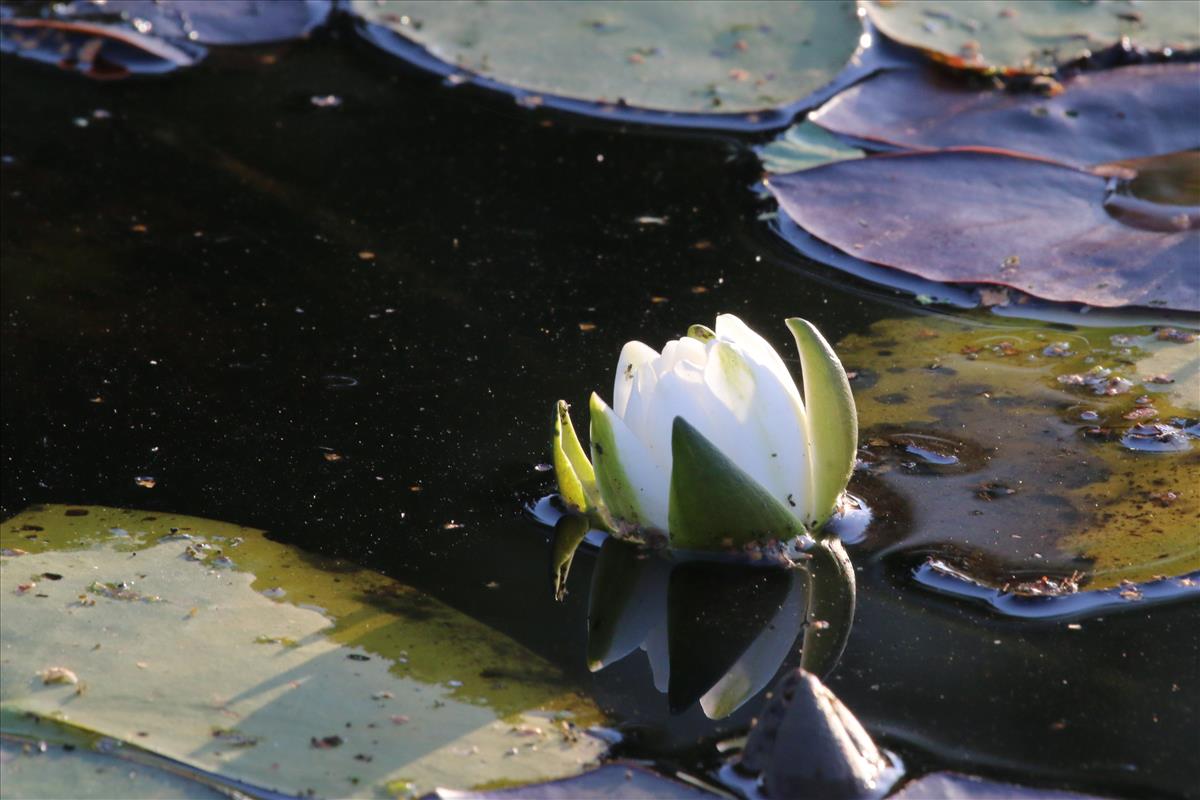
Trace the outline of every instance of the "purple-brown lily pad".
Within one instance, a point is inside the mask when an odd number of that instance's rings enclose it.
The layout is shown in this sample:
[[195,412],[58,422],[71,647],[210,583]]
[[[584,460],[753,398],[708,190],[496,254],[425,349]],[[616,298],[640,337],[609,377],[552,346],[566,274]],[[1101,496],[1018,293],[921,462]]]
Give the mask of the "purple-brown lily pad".
[[206,55],[205,47],[186,41],[169,41],[140,33],[135,29],[119,25],[25,17],[0,18],[0,52],[11,54],[77,71],[93,79],[118,79],[134,74],[158,74],[193,65]]
[[1077,75],[1059,84],[1047,83],[1044,93],[990,89],[981,91],[934,69],[913,69],[882,72],[842,92],[811,115],[809,119],[830,132],[899,148],[927,150],[966,146],[999,147],[1080,167],[1143,156],[1162,155],[1200,146],[1200,127],[1195,124],[1200,103],[1200,64],[1192,63],[1140,65]]
[[1105,207],[1113,191],[1108,178],[1042,160],[999,151],[962,149],[890,155],[843,161],[770,179],[768,185],[787,215],[815,237],[859,258],[939,282],[1005,285],[1044,299],[1109,307],[1128,305],[1200,311],[1200,236],[1197,215],[1183,206],[1158,206],[1172,230],[1155,230],[1140,219],[1125,220]]
[[101,15],[133,25],[139,32],[167,39],[191,41],[208,45],[245,45],[271,43],[305,37],[326,20],[332,7],[332,0],[108,0],[102,5],[76,1],[55,6],[55,13],[61,20],[76,16],[87,20]]

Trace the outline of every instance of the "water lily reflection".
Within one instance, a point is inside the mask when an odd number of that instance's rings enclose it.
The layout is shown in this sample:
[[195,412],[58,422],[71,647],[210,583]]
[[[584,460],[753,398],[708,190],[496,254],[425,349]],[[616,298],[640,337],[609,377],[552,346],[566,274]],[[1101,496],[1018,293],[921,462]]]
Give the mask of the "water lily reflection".
[[609,537],[601,546],[591,584],[587,657],[589,669],[596,672],[641,648],[648,657],[656,688],[667,695],[671,712],[682,712],[698,701],[707,717],[714,719],[727,717],[766,686],[802,639],[801,664],[816,674],[826,675],[840,657],[850,630],[855,598],[853,574],[839,540],[827,539],[813,544],[805,568],[784,569],[702,560],[678,560]]

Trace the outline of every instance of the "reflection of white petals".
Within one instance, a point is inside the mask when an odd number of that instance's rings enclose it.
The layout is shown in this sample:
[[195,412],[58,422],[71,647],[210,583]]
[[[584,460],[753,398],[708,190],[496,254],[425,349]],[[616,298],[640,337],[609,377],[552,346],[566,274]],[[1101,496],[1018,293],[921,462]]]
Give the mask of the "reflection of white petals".
[[718,682],[701,697],[700,703],[705,715],[711,719],[723,719],[731,714],[768,684],[790,652],[801,632],[804,615],[804,579],[800,571],[792,571],[792,585],[781,607],[746,650]]
[[670,675],[670,669],[668,635],[665,611],[662,617],[662,624],[652,630],[643,643],[642,648],[646,653],[651,668],[654,685],[657,691],[664,694],[668,692]]
[[597,655],[596,662],[588,666],[593,672],[620,660],[643,644],[652,634],[655,627],[665,628],[668,580],[670,565],[660,558],[649,558],[640,562],[636,581],[612,625],[612,638],[605,653]]

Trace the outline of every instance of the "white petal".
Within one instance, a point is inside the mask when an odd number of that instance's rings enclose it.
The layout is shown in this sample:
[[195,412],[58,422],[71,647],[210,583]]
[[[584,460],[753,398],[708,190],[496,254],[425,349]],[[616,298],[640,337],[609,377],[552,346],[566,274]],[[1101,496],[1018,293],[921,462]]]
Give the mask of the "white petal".
[[614,384],[612,410],[624,420],[627,405],[637,373],[643,365],[659,357],[659,353],[643,343],[638,341],[630,341],[624,345],[619,357]]
[[661,693],[667,693],[669,688],[670,670],[668,628],[664,614],[660,625],[653,629],[641,646],[646,653],[651,668],[653,683],[656,689]]
[[627,402],[622,418],[632,433],[641,441],[645,443],[651,439],[647,426],[647,410],[656,390],[657,377],[652,364],[648,364],[637,371],[630,396]]
[[649,396],[642,425],[645,436],[643,440],[652,456],[669,477],[672,458],[672,430],[675,417],[681,416],[698,429],[704,430],[712,427],[709,417],[709,407],[714,405],[711,396],[704,384],[702,370],[688,361],[677,361],[674,368],[658,377],[653,394]]
[[655,373],[660,377],[664,374],[673,370],[678,363],[683,362],[703,367],[707,358],[705,344],[688,336],[680,339],[668,342],[664,347],[661,357],[654,362]]
[[799,398],[800,394],[794,379],[780,355],[764,338],[750,328],[737,317],[731,314],[724,314],[717,317],[715,330],[719,338],[736,343],[747,358],[771,371],[780,383],[788,387]]
[[710,410],[710,420],[727,420],[710,431],[693,422],[702,433],[773,496],[800,517],[805,513],[809,482],[808,444],[804,410],[798,398],[780,381],[772,370],[746,356],[739,346],[720,341],[712,349],[712,355],[704,374],[707,389],[721,410]]

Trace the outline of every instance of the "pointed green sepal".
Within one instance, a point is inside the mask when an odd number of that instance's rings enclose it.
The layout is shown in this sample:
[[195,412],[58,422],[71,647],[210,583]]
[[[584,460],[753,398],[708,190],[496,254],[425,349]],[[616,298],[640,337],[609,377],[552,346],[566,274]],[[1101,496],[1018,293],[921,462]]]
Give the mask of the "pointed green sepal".
[[695,324],[690,326],[687,333],[688,337],[695,339],[702,342],[706,342],[716,338],[716,333],[711,329],[706,326],[699,324]]
[[812,501],[810,506],[815,516],[810,522],[816,530],[829,519],[853,471],[857,451],[858,428],[856,407],[845,370],[830,345],[812,324],[800,318],[791,318],[785,321],[796,341],[801,360],[811,461]]
[[553,465],[561,496],[568,505],[580,511],[589,511],[598,507],[598,493],[594,471],[577,436],[569,414],[567,402],[560,400],[557,405],[553,438]]
[[669,508],[670,546],[675,549],[720,550],[741,546],[751,541],[786,540],[805,533],[801,521],[683,418],[675,417],[672,431],[672,467]]
[[566,582],[575,552],[591,527],[585,515],[569,511],[556,522],[552,538],[551,559],[551,571],[554,584],[555,599],[559,601],[564,599],[566,592]]
[[637,489],[630,477],[618,446],[612,418],[613,412],[597,394],[593,393],[590,400],[590,439],[598,493],[609,516],[619,524],[637,528],[650,526],[637,496]]

